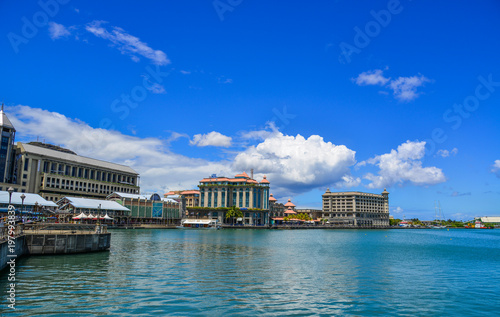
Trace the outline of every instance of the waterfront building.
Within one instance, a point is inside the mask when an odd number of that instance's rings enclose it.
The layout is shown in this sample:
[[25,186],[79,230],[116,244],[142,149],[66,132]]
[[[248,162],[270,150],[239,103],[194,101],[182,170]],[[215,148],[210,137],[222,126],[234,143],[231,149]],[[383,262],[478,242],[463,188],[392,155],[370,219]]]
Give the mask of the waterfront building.
[[58,217],[61,222],[71,222],[73,217],[77,216],[82,213],[85,214],[93,219],[98,217],[101,218],[107,215],[115,222],[117,222],[127,217],[131,210],[114,201],[97,199],[93,199],[77,197],[64,197],[57,202],[58,208]]
[[131,211],[125,216],[127,217],[118,218],[116,222],[118,224],[179,224],[182,217],[182,205],[180,199],[162,198],[157,194],[155,193],[151,195],[143,195],[115,192],[107,197],[107,199],[115,202],[125,207]]
[[295,209],[295,211],[299,214],[303,213],[307,214],[310,218],[314,220],[318,220],[322,218],[323,216],[323,211],[320,209]]
[[[37,194],[13,192],[10,200],[11,204],[16,208],[16,215],[20,216],[19,215],[27,217],[33,217],[46,216],[50,214],[54,214],[54,210],[59,206],[53,202],[45,200],[44,198]],[[3,217],[7,216],[9,203],[9,192],[5,191],[0,191],[0,213]]]
[[244,215],[237,220],[238,223],[249,225],[264,225],[268,224],[269,210],[269,188],[270,184],[265,175],[260,182],[250,177],[244,172],[231,178],[225,177],[217,177],[215,174],[210,177],[202,179],[199,184],[199,206],[188,208],[188,216],[217,219],[221,222],[226,222],[225,215],[227,209],[233,206],[238,207]]
[[182,209],[182,214],[186,216],[188,215],[187,212],[187,208],[192,207],[198,207],[200,201],[199,196],[200,198],[200,192],[197,190],[177,190],[175,191],[171,191],[165,194],[164,193],[164,198],[178,199],[179,198],[181,199]]
[[44,199],[55,202],[66,196],[83,197],[101,199],[116,191],[127,193],[140,194],[139,174],[130,167],[78,155],[73,151],[57,146],[40,142],[18,143],[14,146],[15,128],[1,109],[0,114],[0,130],[2,134],[0,149],[0,191],[12,186],[16,192],[40,194]]
[[3,109],[3,103],[0,112],[0,130],[1,134],[0,151],[0,183],[11,183],[15,180],[12,179],[14,172],[15,148],[14,142],[16,130],[8,118]]
[[382,227],[389,226],[389,194],[385,188],[381,195],[361,192],[332,192],[328,189],[322,196],[323,200],[323,218],[327,218],[330,224],[342,226],[369,227]]
[[500,216],[485,216],[483,217],[475,218],[475,220],[479,219],[481,222],[485,223],[489,223],[495,225],[495,226],[500,225]]

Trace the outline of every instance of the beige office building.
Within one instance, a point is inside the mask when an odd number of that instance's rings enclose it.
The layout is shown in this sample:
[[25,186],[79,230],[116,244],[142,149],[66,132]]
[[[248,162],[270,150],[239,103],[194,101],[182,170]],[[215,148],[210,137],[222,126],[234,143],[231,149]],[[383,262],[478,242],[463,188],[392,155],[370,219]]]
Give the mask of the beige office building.
[[385,188],[381,195],[377,194],[358,192],[332,192],[328,189],[322,196],[323,200],[323,218],[327,218],[330,224],[341,226],[368,227],[384,227],[389,226],[389,203],[388,194]]

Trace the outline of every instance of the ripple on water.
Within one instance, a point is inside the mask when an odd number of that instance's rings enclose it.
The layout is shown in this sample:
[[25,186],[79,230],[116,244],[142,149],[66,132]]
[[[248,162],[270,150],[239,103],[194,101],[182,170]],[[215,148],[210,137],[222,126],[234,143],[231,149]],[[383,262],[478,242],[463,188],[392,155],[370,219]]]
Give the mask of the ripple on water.
[[[65,313],[79,316],[194,315],[300,315],[385,316],[408,315],[432,316],[474,314],[480,306],[482,315],[495,316],[500,304],[500,274],[497,267],[500,262],[500,230],[489,230],[485,233],[472,230],[321,230],[299,231],[241,230],[202,231],[159,230],[113,231],[111,248],[110,252],[75,255],[32,257],[20,260],[17,269],[17,292],[18,308],[13,316],[55,316]],[[4,275],[0,281],[1,294],[5,299],[8,282]]]

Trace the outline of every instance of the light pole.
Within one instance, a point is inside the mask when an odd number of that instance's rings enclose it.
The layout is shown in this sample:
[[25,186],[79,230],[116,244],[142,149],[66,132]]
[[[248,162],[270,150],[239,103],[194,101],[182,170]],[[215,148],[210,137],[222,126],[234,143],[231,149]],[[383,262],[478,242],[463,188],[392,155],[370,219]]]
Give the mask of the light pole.
[[22,201],[21,213],[21,217],[22,219],[22,214],[24,210],[24,201],[26,197],[23,193],[20,197]]
[[11,187],[10,186],[7,190],[9,194],[9,205],[11,205],[11,202],[12,194],[14,191],[15,190]]

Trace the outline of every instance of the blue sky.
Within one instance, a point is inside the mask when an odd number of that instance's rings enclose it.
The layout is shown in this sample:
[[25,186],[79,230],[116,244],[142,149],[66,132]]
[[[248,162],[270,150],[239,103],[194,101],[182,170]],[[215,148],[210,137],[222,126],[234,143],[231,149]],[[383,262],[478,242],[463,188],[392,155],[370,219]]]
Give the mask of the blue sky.
[[5,103],[7,112],[18,130],[17,139],[23,141],[37,139],[68,147],[80,154],[130,165],[141,173],[141,186],[144,192],[158,192],[195,187],[200,179],[214,173],[227,176],[254,168],[257,180],[266,175],[271,182],[272,191],[281,201],[291,197],[298,207],[321,208],[321,195],[327,187],[338,191],[355,190],[379,193],[386,187],[390,193],[391,212],[398,217],[430,219],[434,216],[434,201],[440,201],[446,218],[465,219],[481,215],[499,215],[500,183],[499,123],[500,79],[500,34],[500,4],[496,1],[469,2],[395,1],[318,1],[313,4],[289,1],[286,5],[264,1],[230,0],[210,1],[41,1],[47,5],[9,0],[0,2],[1,64],[0,97]]

